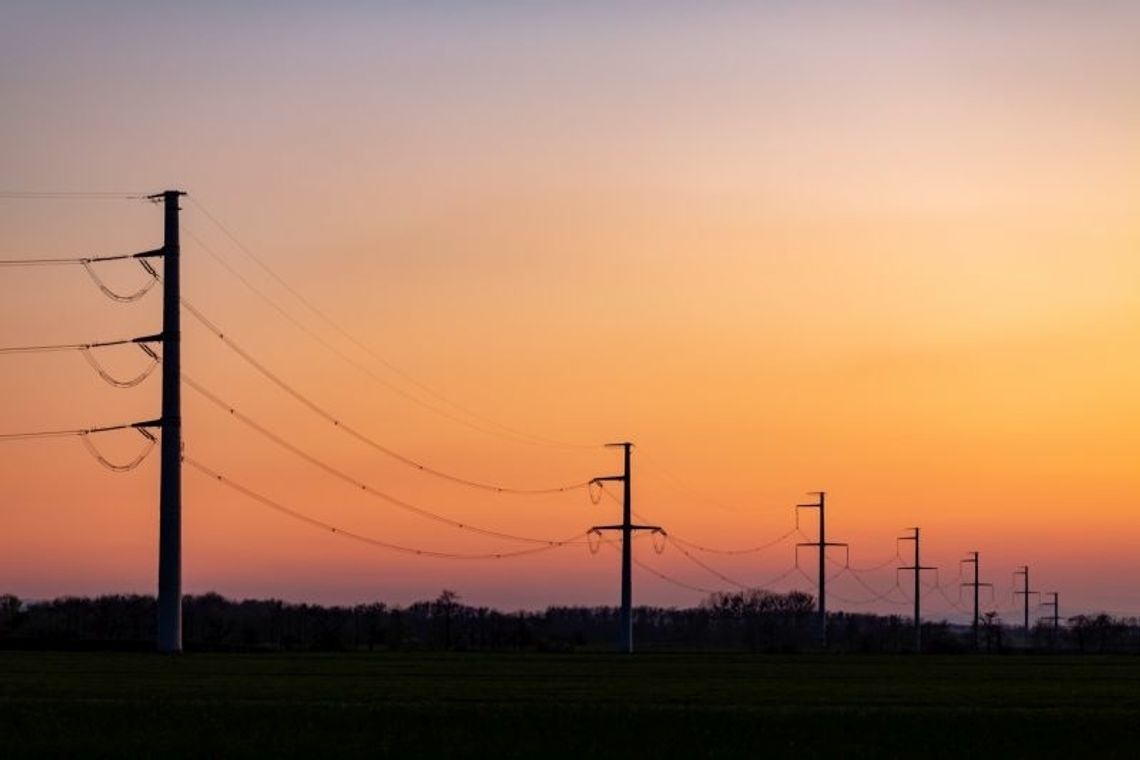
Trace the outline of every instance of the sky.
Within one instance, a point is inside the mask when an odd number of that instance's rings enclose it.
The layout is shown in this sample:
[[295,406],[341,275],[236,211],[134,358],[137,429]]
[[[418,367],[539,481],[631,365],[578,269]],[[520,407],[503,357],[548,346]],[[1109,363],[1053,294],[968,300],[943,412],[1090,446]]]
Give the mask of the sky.
[[[141,252],[161,245],[162,208],[139,198],[25,199],[12,193],[183,191],[182,296],[289,387],[365,437],[428,467],[466,479],[521,488],[560,486],[620,472],[620,453],[600,443],[633,440],[633,508],[677,541],[636,541],[635,602],[686,606],[734,583],[813,591],[815,554],[792,544],[815,539],[815,512],[795,513],[808,491],[828,491],[828,539],[850,543],[851,574],[843,549],[831,550],[831,607],[907,614],[910,574],[895,574],[896,538],[920,525],[928,614],[964,620],[960,559],[977,550],[996,594],[982,603],[1013,621],[1012,571],[1029,564],[1034,589],[1061,593],[1062,614],[1102,610],[1138,615],[1140,451],[1140,6],[1049,2],[984,3],[262,3],[6,2],[0,38],[0,259],[75,257]],[[541,497],[498,494],[443,481],[364,445],[272,383],[188,313],[183,314],[183,372],[229,406],[352,481],[332,476],[185,387],[185,455],[272,501],[335,527],[403,547],[451,553],[503,553],[535,546],[452,527],[371,496],[354,481],[457,522],[526,537],[563,538],[621,520],[619,504],[581,489]],[[184,590],[337,603],[427,599],[450,587],[471,604],[534,609],[553,604],[616,604],[619,588],[618,552],[582,542],[510,560],[437,559],[389,551],[292,519],[187,467],[184,474]],[[32,598],[156,589],[158,454],[124,475],[102,469],[76,437],[0,442],[0,590]],[[106,300],[80,266],[3,269],[0,278],[0,346],[85,343],[151,334],[161,327],[160,287],[132,305]],[[77,352],[0,355],[0,433],[109,426],[158,416],[159,372],[128,391],[105,385]],[[146,356],[128,345],[92,353],[113,372],[128,376],[146,367]],[[87,437],[111,458],[130,459],[146,441],[129,431]],[[109,286],[132,291],[149,276],[132,261],[97,265]],[[776,542],[759,552],[723,555],[692,548],[743,549]]]

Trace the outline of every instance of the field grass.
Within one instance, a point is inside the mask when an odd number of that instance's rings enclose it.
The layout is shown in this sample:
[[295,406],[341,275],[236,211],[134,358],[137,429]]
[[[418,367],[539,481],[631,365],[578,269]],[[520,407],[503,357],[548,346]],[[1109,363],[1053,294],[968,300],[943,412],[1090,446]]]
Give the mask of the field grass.
[[631,752],[634,757],[887,756],[963,757],[963,752],[977,755],[1134,757],[1140,750],[1140,658],[787,656],[652,654],[624,658],[610,655],[478,654],[275,655],[195,654],[172,657],[145,654],[1,652],[0,657],[0,756],[31,755],[342,755],[587,757]]

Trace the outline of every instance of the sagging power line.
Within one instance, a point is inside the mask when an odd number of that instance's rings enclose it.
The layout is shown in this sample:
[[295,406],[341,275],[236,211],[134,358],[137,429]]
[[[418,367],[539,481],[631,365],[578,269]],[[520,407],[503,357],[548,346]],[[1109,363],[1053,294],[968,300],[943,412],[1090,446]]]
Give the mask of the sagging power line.
[[440,513],[418,506],[380,490],[352,476],[285,439],[231,406],[188,376],[183,375],[183,382],[203,397],[258,433],[330,475],[371,496],[424,518],[459,529],[492,537],[521,542],[542,544],[559,543],[548,539],[543,539],[492,530],[448,517]]
[[[59,344],[5,347],[0,347],[0,355],[65,352],[75,351],[79,353],[100,378],[112,386],[120,388],[133,388],[149,377],[161,361],[161,358],[148,344],[161,341],[161,334],[130,339],[74,344]],[[135,345],[150,359],[145,367],[133,376],[125,379],[114,376],[94,355],[93,350],[124,345]]]
[[505,494],[524,495],[538,495],[559,493],[586,488],[591,481],[582,481],[556,486],[531,489],[476,481],[451,474],[430,466],[399,453],[353,427],[304,394],[271,370],[235,341],[195,306],[184,299],[182,306],[198,321],[226,346],[263,376],[290,396],[333,427],[373,449],[401,463],[432,476],[458,484],[482,490]]
[[410,547],[396,544],[360,534],[309,516],[255,491],[241,484],[192,458],[186,457],[186,463],[211,479],[261,504],[307,524],[350,539],[388,550],[411,555],[445,559],[472,560],[483,560],[502,559],[532,555],[573,544],[581,544],[586,534],[580,534],[564,540],[543,542],[543,546],[508,551],[470,554],[447,552]]
[[[466,419],[410,394],[377,375],[364,365],[349,356],[289,314],[286,309],[260,290],[226,263],[222,262],[224,267],[239,279],[242,284],[287,317],[289,321],[339,357],[406,399],[428,410],[478,431],[524,443],[562,448],[593,449],[599,444],[593,444],[563,441],[519,430],[477,413],[456,402],[422,382],[381,355],[351,333],[299,291],[267,264],[263,257],[257,255],[197,199],[191,198],[191,202],[239,250],[291,295],[302,306],[339,335],[382,366],[424,393],[463,415]],[[208,253],[218,261],[222,259],[204,246]]]

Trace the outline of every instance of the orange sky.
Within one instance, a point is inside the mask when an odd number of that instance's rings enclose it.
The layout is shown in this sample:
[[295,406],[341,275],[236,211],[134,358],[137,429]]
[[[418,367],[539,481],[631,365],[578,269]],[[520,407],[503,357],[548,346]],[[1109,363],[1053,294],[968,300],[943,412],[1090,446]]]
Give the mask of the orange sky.
[[[1138,611],[1135,496],[1140,489],[1140,297],[1138,15],[1130,5],[964,4],[939,11],[885,3],[857,14],[836,6],[651,10],[647,7],[364,9],[348,3],[320,10],[157,9],[143,5],[96,13],[80,4],[17,8],[0,33],[5,69],[0,190],[187,190],[281,276],[378,354],[463,407],[510,427],[565,441],[635,440],[635,509],[687,540],[724,548],[759,544],[790,530],[803,491],[829,490],[831,538],[850,541],[855,564],[888,560],[903,527],[922,525],[925,555],[955,599],[959,557],[977,548],[1006,609],[1012,568],[1029,562],[1038,588],[1061,591],[1063,610]],[[578,546],[507,562],[461,563],[384,553],[288,520],[188,470],[185,475],[185,589],[325,601],[411,601],[454,587],[470,602],[511,607],[617,602],[617,553]],[[296,319],[403,391],[439,405],[314,317],[189,202],[185,203],[184,295],[301,392],[397,451],[467,478],[527,486],[554,485],[617,471],[616,451],[528,445],[483,434],[409,403],[298,330],[210,257],[211,250]],[[4,444],[0,467],[0,590],[31,597],[154,589],[158,457],[127,476],[105,472],[69,439]],[[362,481],[455,518],[507,532],[558,538],[619,517],[615,503],[591,504],[583,491],[543,498],[497,496],[438,482],[356,444],[277,390],[186,315],[183,370],[233,405]],[[395,543],[448,551],[507,551],[518,546],[437,525],[360,495],[185,392],[186,454],[310,515]],[[161,313],[157,293],[130,307],[105,301],[79,269],[4,270],[0,282],[0,346],[91,341],[155,332]],[[156,417],[158,380],[126,392],[104,386],[76,353],[0,357],[0,432],[79,427]],[[0,258],[72,256],[140,251],[160,243],[160,209],[140,201],[0,201]],[[788,542],[753,556],[698,555],[725,575],[753,584],[792,566]],[[670,547],[658,557],[646,540],[637,555],[660,572],[707,589],[726,585]],[[689,605],[701,597],[638,571],[638,602]],[[99,356],[123,372],[142,365],[136,351],[115,349]],[[124,289],[141,281],[136,267],[110,264],[105,275]],[[98,440],[115,454],[130,455],[140,441],[130,434]],[[867,592],[844,578],[836,594],[862,600]],[[889,568],[867,578],[882,591],[895,584]],[[931,612],[954,612],[931,593]],[[807,587],[797,574],[776,587]]]

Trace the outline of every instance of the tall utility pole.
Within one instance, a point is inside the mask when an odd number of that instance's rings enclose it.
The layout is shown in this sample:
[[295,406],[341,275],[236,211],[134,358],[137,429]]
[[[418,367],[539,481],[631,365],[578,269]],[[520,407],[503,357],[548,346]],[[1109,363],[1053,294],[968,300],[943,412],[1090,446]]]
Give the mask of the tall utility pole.
[[629,442],[605,444],[610,447],[622,447],[624,455],[624,471],[622,475],[604,476],[592,479],[592,483],[600,483],[608,481],[621,481],[623,485],[623,523],[615,525],[594,526],[589,531],[599,533],[604,530],[620,530],[622,535],[621,615],[618,648],[618,652],[633,653],[632,586],[632,533],[636,530],[650,530],[659,533],[662,529],[658,526],[638,525],[632,524],[631,465],[631,451],[633,444]]
[[1052,607],[1052,615],[1050,616],[1052,624],[1052,629],[1053,645],[1055,648],[1059,629],[1059,592],[1045,592],[1042,596],[1052,596],[1052,601],[1041,601],[1041,606]]
[[1014,577],[1022,574],[1024,583],[1022,591],[1015,591],[1014,595],[1023,595],[1024,606],[1023,629],[1026,646],[1028,647],[1030,640],[1029,613],[1029,601],[1030,595],[1040,593],[1029,589],[1029,567],[1026,565],[1014,571]]
[[807,493],[817,497],[817,501],[809,504],[796,504],[797,510],[805,508],[813,508],[818,509],[819,522],[818,527],[818,540],[814,542],[807,542],[797,543],[796,552],[801,547],[818,547],[818,584],[819,596],[818,603],[819,633],[820,647],[827,648],[826,587],[826,548],[832,546],[847,546],[847,543],[830,543],[826,541],[825,523],[826,492],[820,491]]
[[973,591],[973,618],[972,625],[975,649],[980,649],[980,625],[979,592],[980,587],[987,586],[992,588],[992,583],[979,583],[979,577],[980,567],[979,552],[971,551],[968,557],[960,562],[973,565],[973,581],[968,583],[962,583],[961,586],[966,587],[971,587]]
[[920,528],[915,527],[908,529],[913,531],[913,535],[898,537],[899,541],[914,541],[914,560],[912,566],[902,566],[896,570],[912,570],[914,574],[914,619],[915,653],[921,652],[921,620],[920,616],[921,608],[921,571],[937,569],[933,566],[922,566],[920,562]]
[[162,652],[180,652],[182,648],[181,535],[181,460],[182,452],[180,388],[180,257],[179,198],[186,193],[173,189],[151,197],[155,200],[161,199],[164,205],[163,285],[161,453],[161,469],[159,535],[158,621],[158,649]]

